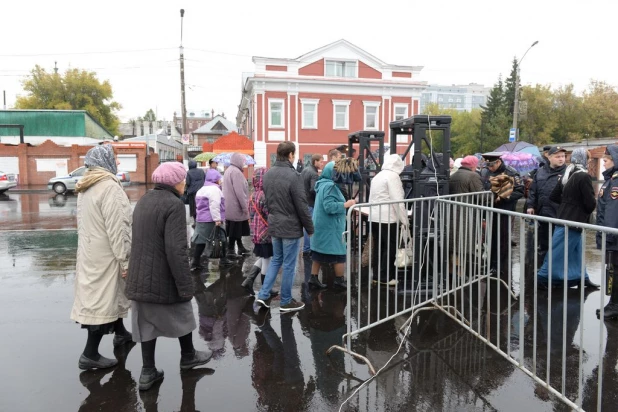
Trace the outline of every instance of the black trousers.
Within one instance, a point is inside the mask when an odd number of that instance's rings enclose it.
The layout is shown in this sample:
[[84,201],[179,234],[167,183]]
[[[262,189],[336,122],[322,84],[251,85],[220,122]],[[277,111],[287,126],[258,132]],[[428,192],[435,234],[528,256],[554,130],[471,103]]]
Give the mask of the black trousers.
[[383,223],[371,222],[371,227],[373,239],[372,244],[372,252],[371,263],[373,274],[373,279],[384,281],[397,279],[397,269],[394,265],[398,246],[397,231],[398,223]]
[[492,228],[491,251],[491,257],[490,268],[493,269],[498,270],[498,259],[499,257],[500,265],[499,269],[501,278],[505,280],[508,275],[508,268],[511,262],[508,259],[508,252],[511,245],[511,241],[508,230],[508,221],[510,217],[508,215],[500,214],[494,214]]
[[196,194],[188,194],[187,197],[189,202],[190,216],[194,218],[195,218],[196,214]]

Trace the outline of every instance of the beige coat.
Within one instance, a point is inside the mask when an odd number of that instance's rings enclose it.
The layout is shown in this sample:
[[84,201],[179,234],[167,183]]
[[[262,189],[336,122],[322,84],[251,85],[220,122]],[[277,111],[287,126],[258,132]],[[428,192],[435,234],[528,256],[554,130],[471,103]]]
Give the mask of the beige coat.
[[110,174],[108,178],[99,181],[78,195],[77,210],[78,242],[75,284],[75,298],[71,315],[71,319],[81,324],[88,325],[106,324],[127,316],[130,305],[124,293],[125,281],[121,276],[122,271],[127,269],[130,255],[132,212],[129,200],[120,183]]

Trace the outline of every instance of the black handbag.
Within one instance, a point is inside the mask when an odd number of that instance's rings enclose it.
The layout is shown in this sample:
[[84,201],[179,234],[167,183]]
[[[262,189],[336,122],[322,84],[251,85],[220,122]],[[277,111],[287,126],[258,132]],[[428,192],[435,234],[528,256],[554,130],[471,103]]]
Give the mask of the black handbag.
[[186,190],[185,190],[183,194],[180,197],[180,198],[185,205],[188,205],[189,203],[189,197]]
[[210,236],[207,239],[207,245],[210,249],[210,254],[209,258],[218,259],[224,257],[225,255],[227,244],[227,234],[225,230],[220,226],[215,226],[211,232]]

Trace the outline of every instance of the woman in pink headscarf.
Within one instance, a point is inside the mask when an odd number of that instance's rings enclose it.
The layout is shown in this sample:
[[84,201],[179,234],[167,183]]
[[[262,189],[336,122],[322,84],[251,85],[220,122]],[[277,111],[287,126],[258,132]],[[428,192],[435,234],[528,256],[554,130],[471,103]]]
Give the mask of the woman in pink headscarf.
[[213,354],[210,350],[198,351],[193,347],[192,331],[197,327],[191,302],[194,292],[194,286],[187,257],[186,222],[185,206],[180,199],[185,187],[186,171],[184,166],[177,162],[168,162],[161,165],[153,172],[152,179],[156,186],[139,200],[133,213],[133,241],[127,281],[126,294],[132,302],[132,324],[134,341],[141,342],[143,365],[139,381],[139,390],[149,390],[156,381],[163,379],[163,371],[155,368],[155,353],[156,341],[158,337],[178,338],[181,350],[180,369],[185,370],[207,363]]

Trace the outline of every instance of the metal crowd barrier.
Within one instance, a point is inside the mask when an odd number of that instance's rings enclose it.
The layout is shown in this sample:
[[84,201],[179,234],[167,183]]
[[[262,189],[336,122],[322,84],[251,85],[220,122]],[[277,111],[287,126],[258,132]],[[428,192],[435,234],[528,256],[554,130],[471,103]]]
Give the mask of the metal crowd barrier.
[[[599,309],[601,320],[604,316],[605,264],[605,241],[608,235],[618,235],[618,229],[565,221],[501,210],[494,207],[491,192],[413,199],[404,201],[354,205],[348,212],[346,237],[347,241],[347,330],[340,345],[331,347],[328,352],[340,350],[366,362],[372,375],[376,373],[371,361],[353,350],[353,337],[381,324],[403,316],[408,317],[399,331],[404,332],[419,312],[429,310],[441,311],[535,381],[539,390],[554,396],[569,407],[579,411],[612,408],[603,397],[604,365],[618,358],[618,353],[608,352],[604,354],[605,322],[585,315],[584,307],[591,292],[584,287],[586,271],[599,272],[600,290],[589,304]],[[412,242],[408,265],[397,269],[391,262],[385,269],[379,255],[400,248],[401,225],[372,225],[381,215],[391,222],[404,210],[407,215]],[[553,250],[552,233],[559,227],[564,228],[564,255],[560,263],[563,274],[568,273],[569,262],[582,261],[579,279],[569,282],[566,274],[553,289],[554,254],[562,249]],[[547,223],[547,253],[539,255],[538,247],[543,242],[538,227]],[[544,288],[537,274],[547,258],[548,287]],[[569,256],[570,237],[575,241],[581,237],[581,248],[577,256]],[[613,352],[618,351],[618,326],[611,328]],[[605,380],[618,384],[618,374],[614,365]],[[598,231],[601,237],[601,252],[596,251],[593,239]],[[385,284],[373,282],[374,273],[383,275]],[[354,292],[357,305],[350,305]],[[396,279],[396,286],[387,285]]]

